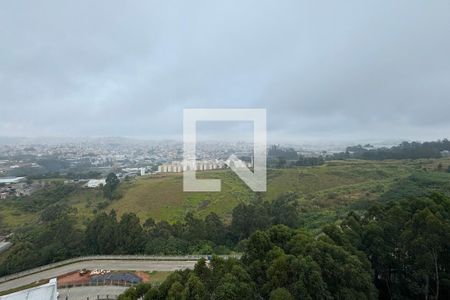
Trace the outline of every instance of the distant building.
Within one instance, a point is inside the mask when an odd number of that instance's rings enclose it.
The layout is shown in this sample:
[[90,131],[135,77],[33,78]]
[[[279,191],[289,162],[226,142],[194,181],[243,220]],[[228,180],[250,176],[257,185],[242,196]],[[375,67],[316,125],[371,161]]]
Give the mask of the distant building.
[[0,253],[1,253],[9,249],[12,245],[12,243],[11,242],[7,242],[1,241],[0,244]]
[[23,177],[8,177],[4,178],[0,178],[0,185],[1,183],[8,184],[13,184],[18,183],[25,180],[27,178]]
[[136,174],[140,173],[140,168],[125,168],[122,170],[126,173],[131,173]]
[[158,166],[158,173],[179,173],[190,170],[201,171],[220,169],[226,168],[226,162],[221,160],[206,160],[204,161],[197,161],[193,163],[189,163],[181,161],[175,161],[171,163],[168,163]]
[[106,185],[106,179],[91,179],[86,183],[85,187],[90,188],[98,188],[98,187]]
[[58,295],[57,290],[57,282],[56,278],[50,280],[49,283],[10,294],[2,296],[0,296],[0,300],[57,300]]

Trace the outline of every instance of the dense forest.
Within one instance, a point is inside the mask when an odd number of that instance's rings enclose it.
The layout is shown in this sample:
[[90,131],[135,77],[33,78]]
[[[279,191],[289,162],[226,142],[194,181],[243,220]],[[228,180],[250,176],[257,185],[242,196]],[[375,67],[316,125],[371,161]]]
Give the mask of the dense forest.
[[398,159],[420,159],[439,158],[445,155],[450,155],[450,141],[446,139],[430,142],[403,142],[397,146],[376,148],[369,144],[364,146],[360,145],[346,147],[346,151],[337,153],[311,156],[306,156],[298,153],[292,148],[286,148],[273,145],[268,152],[268,166],[275,168],[283,168],[301,166],[315,166],[324,164],[327,161],[333,160],[354,159],[375,160]]
[[371,149],[373,147],[364,147],[360,145],[347,148],[345,153],[338,154],[337,157],[341,156],[349,158],[372,160],[397,159],[408,159],[431,158],[437,158],[442,157],[442,153],[446,151],[450,151],[450,141],[446,139],[441,141],[427,142],[422,143],[418,142],[404,142],[399,145],[388,148],[387,147]]
[[326,226],[321,234],[314,236],[300,229],[293,229],[283,225],[275,225],[265,230],[256,230],[245,243],[244,254],[241,260],[213,258],[208,265],[204,260],[199,261],[193,270],[176,271],[160,285],[142,284],[129,290],[120,297],[121,300],[152,299],[315,299],[449,299],[450,292],[450,199],[440,194],[434,193],[426,197],[411,199],[373,206],[363,217],[351,212],[341,224]]
[[214,213],[209,214],[205,219],[201,219],[188,212],[183,222],[171,224],[165,221],[156,222],[152,219],[140,220],[134,213],[127,213],[118,218],[115,212],[97,214],[93,220],[87,222],[85,229],[80,229],[73,215],[73,209],[59,204],[49,206],[42,211],[39,224],[23,228],[14,234],[14,246],[0,267],[0,276],[37,266],[76,256],[90,254],[164,254],[168,255],[187,254],[226,254],[233,250],[239,250],[240,242],[247,238],[258,229],[265,229],[275,224],[284,224],[295,228],[299,219],[298,201],[295,194],[289,193],[271,202],[263,201],[259,196],[249,204],[242,203],[233,210],[231,225],[227,225]]
[[283,225],[274,225],[265,230],[257,230],[245,241],[244,254],[241,260],[213,258],[209,264],[203,260],[199,261],[193,270],[177,271],[160,285],[142,284],[129,290],[121,296],[121,300],[147,299],[377,299],[448,299],[450,291],[450,199],[440,194],[434,193],[425,197],[378,205],[374,205],[363,217],[351,212],[340,225],[331,225],[324,228],[321,234],[314,236],[300,229],[293,229]]

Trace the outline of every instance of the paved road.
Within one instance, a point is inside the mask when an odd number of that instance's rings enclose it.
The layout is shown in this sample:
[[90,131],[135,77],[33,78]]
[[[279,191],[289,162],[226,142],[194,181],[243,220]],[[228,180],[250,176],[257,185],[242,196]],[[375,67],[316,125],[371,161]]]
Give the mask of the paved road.
[[79,270],[84,268],[92,270],[93,269],[119,270],[148,271],[172,271],[189,268],[193,268],[196,262],[197,261],[162,261],[140,260],[91,260],[89,261],[78,262],[68,265],[62,266],[52,269],[29,275],[2,283],[0,283],[0,291],[3,291],[23,286],[44,279],[53,278],[66,273]]
[[127,287],[109,286],[94,286],[92,287],[76,287],[68,289],[58,289],[59,295],[59,299],[64,300],[68,299],[69,300],[85,300],[89,299],[96,300],[98,295],[102,299],[106,299],[108,295],[108,299],[115,299],[127,289]]

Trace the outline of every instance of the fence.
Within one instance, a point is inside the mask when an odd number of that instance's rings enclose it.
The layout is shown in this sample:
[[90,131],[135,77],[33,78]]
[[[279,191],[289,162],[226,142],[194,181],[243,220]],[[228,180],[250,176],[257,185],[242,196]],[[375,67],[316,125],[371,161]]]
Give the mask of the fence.
[[[118,299],[119,296],[117,295],[98,295],[95,297],[86,297],[86,300],[114,300]],[[72,300],[72,298],[68,296],[65,297],[59,300]],[[79,299],[80,298],[76,299],[79,300]]]
[[[160,256],[138,255],[100,255],[98,256],[86,256],[69,259],[35,268],[2,277],[0,277],[0,283],[12,280],[51,269],[79,262],[87,261],[104,260],[136,260],[159,261],[195,261],[203,258],[207,259],[209,257],[205,255],[197,255],[175,256]],[[234,257],[235,258],[240,258],[240,255],[219,255],[219,257],[226,258]]]
[[125,281],[105,280],[103,281],[96,281],[83,283],[63,284],[58,284],[58,288],[61,289],[79,287],[104,286],[114,286],[127,287],[131,287],[136,285],[139,283],[133,283]]

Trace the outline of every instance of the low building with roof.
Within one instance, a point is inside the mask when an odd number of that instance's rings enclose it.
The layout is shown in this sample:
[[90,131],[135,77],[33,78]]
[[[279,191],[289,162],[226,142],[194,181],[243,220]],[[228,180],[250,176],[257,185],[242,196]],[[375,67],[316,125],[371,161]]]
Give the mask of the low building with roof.
[[7,177],[3,178],[0,178],[0,184],[13,184],[18,183],[25,180],[27,178],[23,177]]
[[9,249],[12,245],[12,243],[7,241],[0,241],[0,253],[4,252]]
[[57,287],[57,279],[50,279],[49,283],[45,284],[35,287],[16,292],[2,296],[0,296],[0,300],[57,300],[58,296]]
[[85,187],[90,188],[98,188],[98,187],[106,185],[106,179],[91,179],[86,183]]

